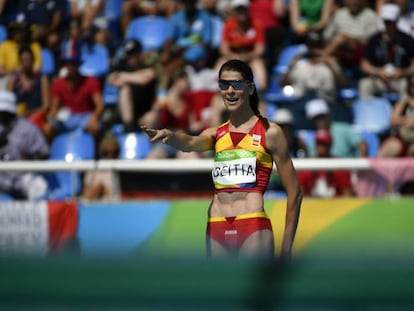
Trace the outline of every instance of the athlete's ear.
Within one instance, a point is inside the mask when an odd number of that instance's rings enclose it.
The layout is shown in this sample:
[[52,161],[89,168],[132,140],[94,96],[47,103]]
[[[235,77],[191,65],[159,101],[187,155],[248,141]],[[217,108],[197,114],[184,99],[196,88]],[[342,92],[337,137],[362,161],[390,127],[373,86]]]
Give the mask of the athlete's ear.
[[252,95],[254,92],[255,88],[255,84],[253,83],[249,83],[248,88],[249,86],[249,95]]

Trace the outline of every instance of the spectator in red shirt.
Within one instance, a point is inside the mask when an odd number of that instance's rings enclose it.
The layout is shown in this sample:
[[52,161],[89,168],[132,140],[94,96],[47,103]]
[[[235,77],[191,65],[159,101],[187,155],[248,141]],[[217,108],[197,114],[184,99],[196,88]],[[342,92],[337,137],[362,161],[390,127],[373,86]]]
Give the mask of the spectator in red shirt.
[[51,95],[51,106],[48,117],[48,122],[45,126],[45,133],[50,141],[58,133],[79,130],[85,130],[96,137],[100,129],[100,117],[104,109],[101,87],[99,80],[95,77],[87,77],[83,76],[79,73],[80,59],[76,58],[67,58],[63,59],[64,71],[64,76],[60,77],[53,81]]
[[232,0],[231,5],[233,14],[226,18],[224,22],[222,41],[219,48],[220,56],[216,63],[215,68],[218,70],[223,63],[231,59],[239,59],[248,63],[252,69],[256,79],[256,84],[259,90],[265,90],[267,87],[267,72],[264,59],[266,42],[264,28],[260,20],[252,19],[249,14],[249,0]]
[[[317,171],[304,171],[298,172],[298,177],[304,194],[308,196],[327,198],[341,196],[354,196],[354,192],[349,171],[341,170],[321,170]],[[330,132],[327,130],[318,130],[315,136],[317,155],[318,158],[331,158],[330,150],[332,143],[332,138]]]
[[266,43],[265,56],[266,66],[268,69],[269,74],[271,69],[277,61],[278,56],[286,37],[288,28],[287,26],[286,19],[288,11],[288,7],[285,0],[252,0],[250,6],[250,15],[252,19],[261,21],[265,32]]

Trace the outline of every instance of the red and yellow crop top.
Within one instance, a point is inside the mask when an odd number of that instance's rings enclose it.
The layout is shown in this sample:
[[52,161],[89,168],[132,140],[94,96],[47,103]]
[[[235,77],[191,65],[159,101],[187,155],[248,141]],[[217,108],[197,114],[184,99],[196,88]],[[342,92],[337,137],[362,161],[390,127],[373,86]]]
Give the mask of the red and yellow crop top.
[[273,160],[271,154],[267,151],[266,146],[265,135],[266,129],[263,123],[265,119],[259,118],[259,119],[249,133],[238,133],[229,131],[229,121],[223,124],[217,129],[216,135],[214,165],[212,176],[216,192],[259,192],[264,193],[268,184],[273,164]]

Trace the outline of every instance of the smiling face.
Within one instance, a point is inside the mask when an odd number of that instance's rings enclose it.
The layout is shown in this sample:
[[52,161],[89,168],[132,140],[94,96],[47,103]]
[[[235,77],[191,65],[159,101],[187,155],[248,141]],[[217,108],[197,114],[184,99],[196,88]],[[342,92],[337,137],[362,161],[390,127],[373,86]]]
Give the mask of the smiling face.
[[222,97],[227,110],[232,111],[240,109],[240,107],[249,107],[249,96],[254,89],[254,87],[251,82],[247,81],[243,78],[242,74],[236,71],[222,71],[220,76],[221,92]]

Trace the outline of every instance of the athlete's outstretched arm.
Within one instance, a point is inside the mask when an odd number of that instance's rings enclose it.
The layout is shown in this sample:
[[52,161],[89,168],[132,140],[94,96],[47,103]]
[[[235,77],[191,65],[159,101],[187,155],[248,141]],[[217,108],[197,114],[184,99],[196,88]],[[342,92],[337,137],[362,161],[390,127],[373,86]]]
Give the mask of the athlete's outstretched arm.
[[147,128],[144,124],[141,128],[150,138],[150,142],[161,141],[164,143],[168,144],[175,148],[185,152],[192,152],[190,151],[201,152],[211,150],[214,148],[214,140],[216,128],[209,128],[205,130],[198,135],[189,135],[185,133],[181,132],[174,131],[169,129],[155,129]]
[[283,258],[290,258],[292,247],[296,232],[299,219],[301,204],[303,195],[301,189],[291,158],[288,151],[288,145],[282,130],[278,125],[272,123],[266,133],[266,141],[268,149],[271,151],[273,158],[285,189],[287,193],[287,203],[285,227],[282,245],[281,256]]

